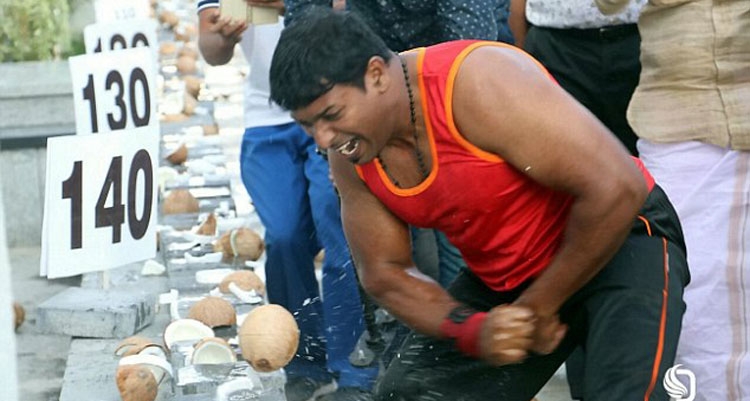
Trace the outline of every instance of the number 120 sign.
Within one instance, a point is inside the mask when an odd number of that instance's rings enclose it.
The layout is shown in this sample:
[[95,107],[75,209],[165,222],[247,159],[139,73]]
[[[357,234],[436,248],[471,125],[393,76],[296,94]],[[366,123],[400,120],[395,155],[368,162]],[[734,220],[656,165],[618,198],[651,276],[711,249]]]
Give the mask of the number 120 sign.
[[146,47],[93,55],[79,56],[70,59],[78,134],[95,134],[48,138],[47,146],[47,174],[40,274],[53,278],[103,270],[150,258],[155,254],[155,229],[157,181],[154,176],[158,167],[159,129],[155,108],[153,83],[155,71],[153,57]]

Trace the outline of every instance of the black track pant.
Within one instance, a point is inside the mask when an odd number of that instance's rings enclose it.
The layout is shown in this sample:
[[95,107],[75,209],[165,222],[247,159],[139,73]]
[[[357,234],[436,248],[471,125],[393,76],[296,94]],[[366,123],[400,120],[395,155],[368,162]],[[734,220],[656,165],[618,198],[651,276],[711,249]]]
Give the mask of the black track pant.
[[[493,367],[460,354],[451,342],[411,333],[377,386],[376,400],[530,401],[578,344],[585,348],[584,396],[587,401],[669,400],[662,385],[665,370],[672,367],[685,305],[682,299],[683,288],[690,281],[680,226],[673,209],[660,188],[656,187],[650,195],[626,242],[601,272],[565,303],[560,312],[561,319],[569,325],[568,334],[556,351],[546,356],[533,355],[520,364]],[[524,288],[506,292],[496,292],[485,286],[476,276],[464,270],[448,289],[456,299],[480,310],[488,310],[497,305],[513,302]]]

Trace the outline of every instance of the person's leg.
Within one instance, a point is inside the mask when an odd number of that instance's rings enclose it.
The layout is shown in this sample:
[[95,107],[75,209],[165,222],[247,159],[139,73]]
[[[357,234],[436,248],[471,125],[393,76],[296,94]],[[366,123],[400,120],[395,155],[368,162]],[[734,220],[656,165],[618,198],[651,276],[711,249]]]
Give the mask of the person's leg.
[[[569,335],[554,353],[544,356],[531,356],[522,363],[493,367],[479,360],[465,356],[456,349],[451,341],[440,340],[411,332],[399,352],[393,360],[382,378],[378,382],[375,399],[381,401],[470,401],[483,400],[528,401],[533,398],[562,363],[575,344],[574,335]],[[465,269],[459,274],[450,287],[451,294],[458,300],[479,310],[488,310],[494,306],[513,301],[521,291],[498,293],[489,289]]]
[[640,61],[640,36],[635,25],[633,31],[625,33],[621,36],[609,39],[604,43],[601,50],[602,58],[602,65],[605,69],[599,99],[602,104],[601,113],[596,116],[609,128],[632,155],[638,155],[636,144],[638,138],[627,121],[627,110],[630,100],[639,81],[641,68]]
[[[644,234],[632,234],[605,268],[573,298],[574,303],[580,297],[581,303],[575,310],[585,309],[587,324],[585,348],[584,400],[589,401],[620,400],[656,400],[669,401],[663,382],[666,370],[673,366],[685,305],[682,299],[683,288],[690,281],[684,249],[678,243],[666,239],[661,231],[665,221],[650,221],[652,215],[645,215],[648,225],[636,225],[637,229],[651,232],[651,236]],[[649,199],[653,202],[667,202],[658,187]],[[677,224],[672,211],[673,223]],[[670,232],[679,231],[679,226]]]
[[662,144],[641,140],[638,144],[643,161],[672,200],[683,225],[692,279],[685,292],[687,306],[676,361],[694,373],[696,380],[697,401],[744,399],[750,396],[750,327],[747,323],[750,319],[750,276],[747,272],[750,265],[750,252],[746,251],[750,238],[750,153],[733,151],[700,142],[686,142]]
[[286,125],[248,129],[244,136],[241,151],[241,177],[266,231],[265,235],[267,258],[265,269],[269,302],[282,305],[294,315],[301,332],[298,353],[285,370],[291,376],[307,376],[321,381],[330,376],[326,368],[326,353],[322,317],[323,311],[313,264],[313,260],[318,248],[307,196],[308,189],[303,164],[307,156],[297,148],[295,124]]
[[327,341],[328,368],[338,375],[338,387],[355,387],[370,390],[377,374],[377,367],[359,368],[352,366],[349,357],[364,329],[363,306],[361,301],[356,277],[341,223],[339,201],[329,177],[328,163],[319,155],[315,153],[315,142],[298,127],[295,140],[300,150],[305,154],[304,171],[308,186],[309,207],[312,212],[317,237],[325,250],[325,256],[322,269],[323,309],[324,330]]

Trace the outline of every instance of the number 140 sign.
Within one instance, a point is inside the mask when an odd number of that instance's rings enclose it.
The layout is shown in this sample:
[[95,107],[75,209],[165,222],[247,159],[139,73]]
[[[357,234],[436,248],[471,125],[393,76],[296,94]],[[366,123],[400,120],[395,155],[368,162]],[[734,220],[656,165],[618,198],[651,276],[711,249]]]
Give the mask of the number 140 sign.
[[80,56],[70,59],[78,134],[95,134],[48,138],[45,206],[40,273],[50,278],[69,276],[94,271],[104,270],[153,257],[155,253],[155,234],[157,181],[154,176],[158,167],[159,130],[155,104],[151,97],[154,93],[155,71],[152,53],[146,47],[92,55]]

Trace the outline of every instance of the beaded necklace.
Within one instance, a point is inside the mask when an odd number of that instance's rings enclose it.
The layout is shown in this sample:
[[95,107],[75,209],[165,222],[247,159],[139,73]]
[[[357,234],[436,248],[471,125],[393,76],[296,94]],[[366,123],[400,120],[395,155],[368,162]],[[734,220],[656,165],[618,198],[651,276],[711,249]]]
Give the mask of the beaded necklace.
[[[423,154],[419,147],[419,139],[416,127],[416,116],[413,92],[410,83],[408,69],[404,60],[399,55],[399,60],[401,64],[409,99],[410,113],[411,123],[413,131],[413,136],[415,144],[414,150],[419,166],[424,180],[430,174],[426,167]],[[378,159],[384,171],[395,186],[401,188],[400,184],[389,172],[380,155],[378,155]]]

